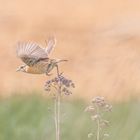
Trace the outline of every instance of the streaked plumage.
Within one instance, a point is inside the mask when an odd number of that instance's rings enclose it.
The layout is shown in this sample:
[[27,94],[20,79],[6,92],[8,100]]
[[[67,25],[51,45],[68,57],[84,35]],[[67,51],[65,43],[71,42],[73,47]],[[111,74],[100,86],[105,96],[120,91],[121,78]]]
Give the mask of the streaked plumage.
[[55,59],[51,59],[49,58],[49,54],[51,53],[55,46],[56,42],[57,41],[53,38],[49,39],[47,47],[48,48],[43,48],[38,45],[38,44],[30,42],[26,43],[25,42],[21,43],[22,42],[18,43],[17,48],[17,56],[27,65],[23,65],[18,68],[17,71],[20,71],[28,73],[37,74],[42,74],[44,73],[49,74],[49,73],[57,64],[58,63],[66,60]]

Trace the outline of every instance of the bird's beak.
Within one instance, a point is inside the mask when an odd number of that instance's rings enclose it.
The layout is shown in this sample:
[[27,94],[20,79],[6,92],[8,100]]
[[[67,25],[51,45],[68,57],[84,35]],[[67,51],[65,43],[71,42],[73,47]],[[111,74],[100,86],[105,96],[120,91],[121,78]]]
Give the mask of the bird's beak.
[[18,68],[17,67],[16,72],[19,72],[20,70],[20,68]]

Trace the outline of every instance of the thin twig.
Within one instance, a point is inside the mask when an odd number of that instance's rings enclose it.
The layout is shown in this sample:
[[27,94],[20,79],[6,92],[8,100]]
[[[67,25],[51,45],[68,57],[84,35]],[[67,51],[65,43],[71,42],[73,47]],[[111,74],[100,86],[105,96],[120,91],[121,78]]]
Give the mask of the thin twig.
[[[57,139],[58,140],[60,140],[60,110],[61,96],[61,85],[59,82],[58,88],[58,92],[56,97],[57,99],[56,98],[57,104],[56,102],[57,106],[57,113],[56,117],[57,125],[57,137],[56,135]],[[56,66],[57,70],[57,77],[59,78],[60,75],[58,65]]]
[[[97,119],[97,129],[96,140],[100,140],[100,121],[98,117]],[[99,115],[99,109],[97,105],[95,103],[96,110],[96,114]]]
[[98,118],[97,123],[97,140],[100,140],[100,123]]
[[58,95],[58,99],[57,104],[58,102],[57,108],[58,106],[57,110],[58,108],[58,113],[57,111],[58,115],[58,140],[60,140],[60,95]]
[[55,127],[56,135],[56,140],[58,140],[57,135],[58,130],[57,117],[57,99],[55,97],[54,106],[54,117],[55,121],[54,119],[55,123]]

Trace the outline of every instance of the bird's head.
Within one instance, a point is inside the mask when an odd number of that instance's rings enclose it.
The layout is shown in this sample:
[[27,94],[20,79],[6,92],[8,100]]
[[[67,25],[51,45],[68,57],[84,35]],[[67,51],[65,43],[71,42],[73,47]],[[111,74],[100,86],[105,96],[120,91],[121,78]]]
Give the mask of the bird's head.
[[22,72],[26,72],[26,65],[23,65],[19,66],[16,70],[17,72],[21,71]]

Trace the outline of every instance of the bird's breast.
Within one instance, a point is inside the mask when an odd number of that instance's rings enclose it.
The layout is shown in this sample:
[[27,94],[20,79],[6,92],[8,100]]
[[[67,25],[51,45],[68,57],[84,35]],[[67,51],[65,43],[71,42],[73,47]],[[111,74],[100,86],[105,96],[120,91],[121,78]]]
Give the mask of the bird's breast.
[[45,73],[45,70],[43,68],[35,67],[28,67],[26,71],[27,73],[36,74],[41,74]]
[[52,63],[48,61],[41,61],[36,64],[27,68],[26,72],[28,73],[37,74],[42,74],[47,72],[48,73],[54,68],[55,64],[56,63]]

